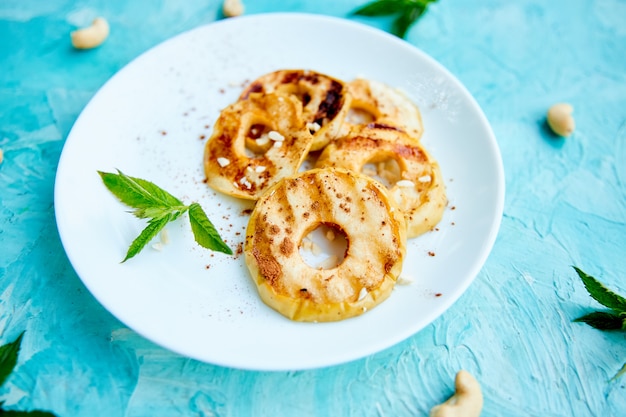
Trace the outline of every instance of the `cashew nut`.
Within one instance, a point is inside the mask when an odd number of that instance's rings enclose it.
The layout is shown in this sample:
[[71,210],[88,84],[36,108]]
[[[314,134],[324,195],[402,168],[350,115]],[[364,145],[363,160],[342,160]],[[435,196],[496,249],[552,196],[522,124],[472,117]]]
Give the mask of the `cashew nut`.
[[469,372],[462,370],[457,373],[455,380],[455,394],[448,399],[447,401],[432,408],[430,412],[430,417],[479,417],[483,406],[483,398],[479,383]]
[[573,107],[569,104],[565,103],[558,103],[549,108],[547,115],[547,120],[548,124],[555,134],[563,137],[571,135],[575,128],[575,122],[572,115],[573,111]]
[[244,6],[241,0],[224,0],[223,4],[222,9],[224,16],[229,17],[234,17],[242,15],[244,12]]
[[100,45],[105,41],[109,34],[109,24],[104,18],[98,17],[93,21],[91,26],[76,30],[70,33],[73,47],[79,49],[89,49],[94,48]]

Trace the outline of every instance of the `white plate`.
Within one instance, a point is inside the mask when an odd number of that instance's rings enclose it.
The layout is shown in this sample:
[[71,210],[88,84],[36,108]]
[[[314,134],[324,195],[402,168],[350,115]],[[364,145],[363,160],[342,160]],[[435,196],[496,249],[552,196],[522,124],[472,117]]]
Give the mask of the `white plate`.
[[[55,207],[58,227],[65,250],[79,277],[102,305],[133,330],[168,349],[198,360],[231,367],[261,370],[293,370],[327,366],[360,358],[391,346],[418,332],[445,311],[469,286],[487,258],[496,237],[502,215],[504,190],[502,162],[494,135],[479,106],[463,86],[441,65],[404,41],[375,29],[342,19],[313,15],[281,13],[249,16],[224,20],[183,33],[149,50],[120,71],[100,89],[78,118],[65,144],[56,176]],[[126,174],[150,180],[188,203],[199,201],[230,247],[241,248],[248,217],[244,210],[252,206],[217,193],[205,186],[202,159],[204,144],[221,109],[237,97],[243,84],[269,71],[286,68],[308,68],[347,80],[360,75],[403,89],[421,108],[425,130],[423,142],[439,162],[446,182],[450,203],[438,230],[409,241],[403,275],[415,282],[397,287],[387,301],[362,316],[335,323],[310,324],[291,322],[262,304],[241,255],[229,256],[202,249],[194,242],[186,215],[168,226],[170,242],[160,251],[148,247],[131,261],[120,263],[130,243],[146,224],[130,215],[103,185],[96,171],[121,169]]]

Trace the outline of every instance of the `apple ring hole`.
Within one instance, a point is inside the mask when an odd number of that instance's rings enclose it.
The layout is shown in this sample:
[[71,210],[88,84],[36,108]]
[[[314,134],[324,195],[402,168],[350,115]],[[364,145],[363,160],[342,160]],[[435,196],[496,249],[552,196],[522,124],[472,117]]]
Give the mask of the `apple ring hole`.
[[301,102],[303,107],[305,107],[310,103],[312,98],[311,91],[305,87],[300,85],[288,83],[280,86],[278,89],[279,92],[290,94],[294,96]]
[[345,120],[347,123],[357,125],[366,125],[372,123],[376,120],[375,115],[365,109],[356,107],[351,107],[348,111]]
[[251,125],[246,135],[245,142],[245,153],[248,158],[257,158],[262,157],[273,144],[272,140],[269,137],[269,133],[271,128],[263,124],[257,123]]
[[389,189],[393,187],[398,181],[402,180],[402,170],[400,165],[396,159],[392,157],[385,157],[375,156],[363,165],[361,173],[370,177],[379,182]]
[[320,269],[332,269],[340,265],[344,260],[348,250],[349,242],[347,237],[342,229],[336,225],[332,224],[321,224],[305,236],[300,244],[299,251],[302,258],[307,265],[313,268]]

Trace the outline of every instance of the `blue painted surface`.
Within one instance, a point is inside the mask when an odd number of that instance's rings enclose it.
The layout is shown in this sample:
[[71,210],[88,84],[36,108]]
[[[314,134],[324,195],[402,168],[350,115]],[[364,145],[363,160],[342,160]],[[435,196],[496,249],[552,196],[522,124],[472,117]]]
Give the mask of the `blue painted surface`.
[[[5,155],[0,169],[0,342],[5,343],[26,330],[18,366],[0,392],[6,408],[51,410],[60,416],[420,416],[452,394],[454,373],[464,367],[479,379],[486,399],[482,416],[617,416],[626,414],[626,378],[609,381],[626,360],[626,338],[623,332],[604,333],[571,320],[597,307],[569,266],[576,265],[626,295],[626,4],[623,0],[487,1],[439,0],[409,33],[408,41],[437,59],[465,84],[481,105],[498,138],[505,166],[507,192],[503,221],[495,247],[475,282],[456,304],[426,329],[390,349],[348,364],[313,371],[269,373],[234,370],[186,359],[152,344],[125,327],[98,304],[80,282],[64,254],[55,226],[53,202],[54,175],[66,135],[87,101],[110,76],[147,49],[176,34],[219,19],[220,1],[6,1],[0,2],[0,147]],[[385,29],[390,21],[350,17],[349,12],[364,1],[246,1],[246,13],[300,11],[345,17]],[[102,47],[89,51],[73,51],[68,33],[99,15],[105,16],[111,24],[111,36]],[[574,105],[577,129],[571,138],[557,139],[546,129],[544,116],[549,105],[564,100]]]

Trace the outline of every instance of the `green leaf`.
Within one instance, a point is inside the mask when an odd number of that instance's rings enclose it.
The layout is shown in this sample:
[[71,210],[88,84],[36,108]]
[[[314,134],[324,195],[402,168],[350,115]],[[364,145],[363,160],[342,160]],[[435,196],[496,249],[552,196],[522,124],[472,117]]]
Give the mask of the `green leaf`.
[[5,410],[0,407],[0,416],[7,417],[57,417],[55,414],[48,412],[36,410],[30,411],[21,411]]
[[351,14],[371,17],[391,15],[397,13],[402,12],[413,3],[409,0],[376,0],[368,3],[352,12]]
[[149,221],[147,226],[131,244],[125,257],[122,261],[122,263],[135,256],[159,233],[172,218],[173,214],[169,214],[163,217]]
[[406,35],[411,26],[421,17],[426,10],[429,4],[438,0],[376,0],[368,3],[352,12],[351,14],[371,17],[398,14],[392,24],[391,33],[401,38],[405,38]]
[[0,386],[2,386],[11,373],[12,373],[17,362],[19,352],[24,332],[22,332],[14,341],[6,344],[0,347]]
[[594,312],[578,318],[573,321],[578,322],[583,322],[597,329],[602,330],[622,330],[626,329],[626,320],[621,316],[613,313],[603,312]]
[[626,299],[607,288],[599,281],[593,277],[587,274],[574,265],[573,267],[583,282],[590,296],[604,306],[609,308],[618,313],[626,313]]
[[164,207],[181,206],[184,204],[171,194],[152,183],[143,179],[127,176],[118,170],[118,174],[104,172],[98,171],[106,187],[123,203],[133,208],[142,209],[157,207]]
[[179,217],[183,213],[189,208],[187,206],[165,207],[157,206],[159,207],[150,207],[139,209],[134,210],[133,213],[136,217],[140,218],[157,219],[164,217],[168,215],[175,215],[172,219],[172,221]]
[[182,206],[183,204],[180,200],[168,192],[149,181],[140,178],[132,177],[127,177],[136,183],[140,187],[148,192],[155,197],[163,201],[166,206],[173,207],[178,206]]
[[410,28],[423,13],[425,11],[425,7],[420,5],[416,5],[399,16],[393,21],[391,32],[395,35],[401,38],[404,38]]
[[147,226],[131,244],[122,263],[135,256],[164,228],[166,224],[175,220],[193,207],[194,211],[190,215],[191,226],[196,242],[206,248],[232,254],[232,250],[225,244],[206,215],[197,203],[187,206],[171,194],[149,181],[134,177],[128,176],[118,170],[118,174],[98,171],[106,187],[123,203],[133,208],[132,213],[137,217],[143,219],[149,219]]
[[196,242],[205,248],[225,253],[229,255],[233,253],[229,246],[223,241],[214,226],[210,221],[204,211],[198,203],[192,203],[189,207],[189,217],[192,229]]

